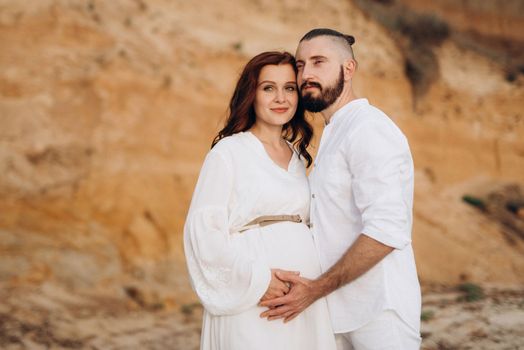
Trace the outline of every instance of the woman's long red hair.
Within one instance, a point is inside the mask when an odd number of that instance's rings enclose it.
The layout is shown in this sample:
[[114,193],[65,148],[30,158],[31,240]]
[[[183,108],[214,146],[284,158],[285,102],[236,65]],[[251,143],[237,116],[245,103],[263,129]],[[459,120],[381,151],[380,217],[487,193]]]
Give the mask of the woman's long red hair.
[[[265,52],[256,56],[249,61],[244,68],[240,76],[229,104],[229,114],[224,127],[213,140],[211,148],[215,146],[217,142],[223,138],[234,134],[240,132],[249,130],[255,123],[256,117],[254,106],[257,86],[260,73],[263,67],[267,65],[279,65],[288,64],[292,66],[297,75],[294,56],[287,52]],[[297,109],[292,119],[283,126],[283,137],[288,141],[293,144],[299,153],[300,157],[306,160],[307,168],[312,164],[312,158],[307,149],[313,135],[313,128],[305,118],[303,106],[299,98]]]

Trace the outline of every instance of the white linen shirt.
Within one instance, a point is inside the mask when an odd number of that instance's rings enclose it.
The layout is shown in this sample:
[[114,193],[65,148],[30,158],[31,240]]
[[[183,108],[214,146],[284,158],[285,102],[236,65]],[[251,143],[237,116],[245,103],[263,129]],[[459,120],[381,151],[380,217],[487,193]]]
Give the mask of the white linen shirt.
[[360,277],[328,295],[327,300],[335,334],[349,332],[363,326],[383,311],[388,309],[396,311],[402,319],[416,331],[420,330],[420,312],[421,305],[420,289],[411,242],[414,169],[408,142],[397,126],[382,112],[368,103],[367,99],[358,99],[350,102],[335,113],[324,129],[314,167],[309,178],[312,198],[310,214],[312,229],[323,273],[335,264],[361,233],[395,249],[376,265]]

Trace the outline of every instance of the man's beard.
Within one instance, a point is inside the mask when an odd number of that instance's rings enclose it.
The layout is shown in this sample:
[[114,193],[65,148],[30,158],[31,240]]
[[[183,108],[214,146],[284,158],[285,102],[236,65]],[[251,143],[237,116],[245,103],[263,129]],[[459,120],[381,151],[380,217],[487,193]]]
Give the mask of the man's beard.
[[331,86],[323,88],[319,83],[313,82],[304,82],[301,86],[301,91],[307,85],[317,87],[320,91],[320,95],[317,97],[313,97],[312,93],[308,92],[302,95],[302,99],[304,107],[307,111],[314,112],[320,112],[324,110],[333,104],[338,98],[341,94],[343,90],[344,86],[344,76],[343,67],[341,67],[339,77],[337,81]]

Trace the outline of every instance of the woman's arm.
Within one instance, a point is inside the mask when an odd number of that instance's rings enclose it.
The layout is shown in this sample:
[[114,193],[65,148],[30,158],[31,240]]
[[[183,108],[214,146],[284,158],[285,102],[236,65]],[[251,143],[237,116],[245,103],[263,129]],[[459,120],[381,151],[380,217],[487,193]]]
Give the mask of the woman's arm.
[[201,171],[194,193],[184,229],[184,245],[188,268],[192,284],[201,301],[208,311],[217,315],[235,314],[257,304],[268,288],[271,278],[271,271],[264,261],[248,255],[232,245],[229,231],[230,227],[228,206],[234,187],[234,174],[231,163],[226,156],[213,149],[207,156]]

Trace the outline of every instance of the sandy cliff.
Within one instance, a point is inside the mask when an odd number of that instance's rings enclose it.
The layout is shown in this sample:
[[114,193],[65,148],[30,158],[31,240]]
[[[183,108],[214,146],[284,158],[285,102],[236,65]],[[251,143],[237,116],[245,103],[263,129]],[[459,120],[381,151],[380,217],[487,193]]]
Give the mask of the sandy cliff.
[[[239,71],[248,58],[263,50],[278,49],[293,51],[300,36],[312,27],[327,26],[355,35],[359,72],[355,81],[357,92],[388,113],[400,125],[409,138],[417,168],[414,242],[421,279],[426,282],[453,283],[465,278],[475,282],[524,284],[524,246],[519,240],[508,242],[508,234],[501,226],[461,202],[460,197],[485,181],[521,181],[524,170],[524,150],[523,79],[507,82],[504,67],[447,39],[435,50],[439,65],[439,76],[415,108],[410,84],[404,73],[405,53],[389,32],[351,2],[339,0],[319,2],[290,0],[277,3],[261,0],[236,4],[221,1],[196,4],[163,0],[146,1],[54,1],[22,2],[0,1],[0,205],[0,280],[15,282],[55,280],[74,286],[103,285],[124,274],[187,290],[183,264],[181,234],[184,218],[201,162],[226,111],[227,102]],[[320,118],[315,118],[317,133],[321,132]]]

